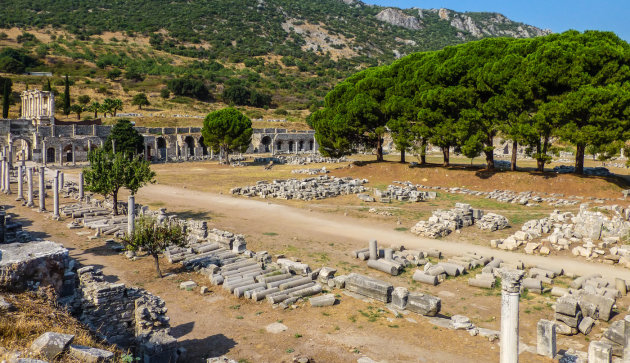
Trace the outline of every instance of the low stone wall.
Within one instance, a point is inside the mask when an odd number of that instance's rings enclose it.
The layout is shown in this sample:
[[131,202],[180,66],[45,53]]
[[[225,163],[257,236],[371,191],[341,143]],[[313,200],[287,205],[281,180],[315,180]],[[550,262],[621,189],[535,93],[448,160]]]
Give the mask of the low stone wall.
[[36,288],[40,286],[52,286],[58,293],[62,292],[65,271],[70,261],[68,254],[68,250],[56,243],[49,241],[33,241],[26,243],[15,243],[0,245],[0,289],[12,291],[22,291]]

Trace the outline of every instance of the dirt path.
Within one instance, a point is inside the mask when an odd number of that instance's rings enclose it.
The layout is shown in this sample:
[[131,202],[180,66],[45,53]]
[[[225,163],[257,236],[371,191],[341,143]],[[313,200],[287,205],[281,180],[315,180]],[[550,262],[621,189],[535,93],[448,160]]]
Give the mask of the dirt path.
[[384,244],[402,244],[408,248],[424,249],[435,248],[448,255],[452,255],[473,252],[483,255],[491,255],[510,263],[522,261],[526,264],[562,266],[566,271],[581,275],[600,273],[604,278],[611,279],[618,277],[630,280],[630,270],[624,268],[589,262],[568,257],[548,257],[510,252],[482,246],[450,241],[446,239],[438,240],[418,237],[406,232],[395,231],[392,226],[345,216],[326,214],[268,202],[258,199],[246,199],[164,185],[150,185],[140,190],[138,202],[159,201],[169,206],[174,205],[195,210],[210,210],[223,216],[223,220],[235,226],[233,232],[239,232],[238,224],[247,223],[249,229],[257,229],[261,233],[265,231],[281,231],[285,234],[304,235],[318,234],[332,241],[351,240],[356,247],[367,246],[368,239],[375,239]]

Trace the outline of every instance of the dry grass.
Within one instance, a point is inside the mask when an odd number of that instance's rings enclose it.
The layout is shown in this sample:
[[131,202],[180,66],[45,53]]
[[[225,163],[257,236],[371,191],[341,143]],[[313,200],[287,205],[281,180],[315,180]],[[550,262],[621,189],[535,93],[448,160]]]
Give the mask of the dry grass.
[[[118,357],[124,354],[120,350],[99,339],[66,311],[57,305],[52,292],[41,288],[44,294],[38,294],[31,292],[16,294],[0,294],[3,298],[14,306],[17,310],[0,315],[0,346],[7,350],[0,352],[0,360],[9,359],[12,351],[22,351],[29,347],[36,338],[46,332],[55,332],[75,335],[73,344],[108,350],[114,352]],[[78,360],[63,354],[55,358],[54,362],[78,362]],[[31,355],[30,358],[45,358]]]

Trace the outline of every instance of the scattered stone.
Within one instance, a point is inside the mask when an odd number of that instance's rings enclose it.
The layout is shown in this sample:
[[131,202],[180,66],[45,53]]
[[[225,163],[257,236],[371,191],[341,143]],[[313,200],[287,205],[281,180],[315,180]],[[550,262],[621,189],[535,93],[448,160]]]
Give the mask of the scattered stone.
[[272,323],[266,326],[266,331],[270,333],[277,334],[285,331],[289,328],[288,327],[281,323],[277,322],[273,323]]
[[180,289],[186,290],[189,291],[193,290],[197,285],[194,281],[188,281],[180,283]]
[[93,363],[110,362],[114,359],[114,354],[110,351],[76,345],[71,345],[69,350],[70,356],[71,356],[82,362],[89,363]]
[[51,332],[46,332],[38,337],[30,346],[30,351],[36,354],[41,355],[51,360],[66,349],[72,342],[74,338],[74,335]]
[[327,294],[319,296],[310,298],[309,301],[311,305],[311,306],[316,307],[333,306],[336,300],[334,294]]

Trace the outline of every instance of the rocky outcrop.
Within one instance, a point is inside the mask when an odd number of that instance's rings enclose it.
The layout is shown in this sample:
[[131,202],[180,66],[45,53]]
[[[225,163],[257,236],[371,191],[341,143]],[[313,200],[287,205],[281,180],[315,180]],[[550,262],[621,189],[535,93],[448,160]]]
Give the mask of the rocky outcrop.
[[399,9],[390,8],[386,8],[377,14],[376,17],[379,20],[392,25],[401,27],[413,30],[418,30],[423,28],[421,21],[415,17],[406,14]]
[[544,30],[536,27],[514,22],[500,14],[493,13],[490,17],[486,17],[476,20],[465,13],[459,13],[451,12],[445,9],[440,9],[438,14],[441,20],[450,20],[450,25],[460,31],[468,33],[477,38],[481,38],[487,36],[502,36],[518,38],[526,38],[540,36],[550,34],[551,30]]

